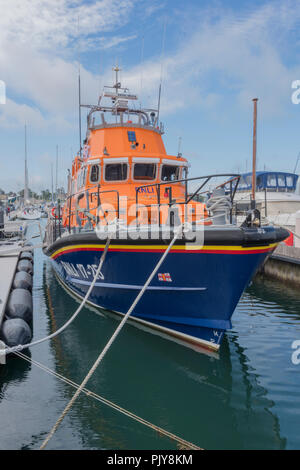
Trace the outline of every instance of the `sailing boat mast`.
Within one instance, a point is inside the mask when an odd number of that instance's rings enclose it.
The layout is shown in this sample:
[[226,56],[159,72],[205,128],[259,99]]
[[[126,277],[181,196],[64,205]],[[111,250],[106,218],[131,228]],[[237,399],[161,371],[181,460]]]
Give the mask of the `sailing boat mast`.
[[27,127],[25,123],[25,178],[24,197],[24,204],[25,206],[29,198],[28,181],[28,177],[27,158]]

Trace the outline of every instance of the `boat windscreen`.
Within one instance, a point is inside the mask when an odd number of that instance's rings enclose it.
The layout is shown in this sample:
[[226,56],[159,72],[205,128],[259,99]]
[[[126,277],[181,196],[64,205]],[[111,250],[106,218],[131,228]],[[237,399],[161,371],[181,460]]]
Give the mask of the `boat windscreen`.
[[114,164],[106,164],[105,167],[105,180],[108,181],[122,181],[127,180],[127,175],[128,167],[127,163],[118,163]]
[[161,179],[163,181],[175,181],[179,179],[180,171],[180,167],[178,166],[168,165],[164,165],[162,166]]
[[135,163],[134,166],[133,174],[133,178],[136,180],[154,180],[156,177],[156,164]]

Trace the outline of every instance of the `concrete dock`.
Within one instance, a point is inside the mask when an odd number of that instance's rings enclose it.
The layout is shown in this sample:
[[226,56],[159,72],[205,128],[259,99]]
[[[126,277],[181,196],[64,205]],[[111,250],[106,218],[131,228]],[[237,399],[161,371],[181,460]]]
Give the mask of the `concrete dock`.
[[294,285],[300,285],[300,248],[293,246],[288,246],[284,243],[280,243],[274,252],[267,260],[263,267],[262,271],[265,275],[290,283]]

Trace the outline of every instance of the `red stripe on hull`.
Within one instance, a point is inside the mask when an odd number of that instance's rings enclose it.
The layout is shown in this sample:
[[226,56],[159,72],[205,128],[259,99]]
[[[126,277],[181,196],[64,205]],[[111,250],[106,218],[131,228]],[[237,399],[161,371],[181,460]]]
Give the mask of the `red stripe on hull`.
[[[175,249],[170,252],[172,253],[201,253],[224,254],[237,254],[241,255],[265,253],[273,251],[273,248],[265,248],[267,249],[258,250],[252,249],[254,250],[211,250],[207,249],[199,250],[177,250]],[[162,249],[152,249],[142,250],[131,248],[122,249],[118,248],[109,248],[109,251],[122,252],[130,252],[153,253],[162,253],[166,250]],[[94,247],[90,248],[82,247],[82,248],[66,250],[52,257],[56,259],[64,254],[81,251],[100,251],[100,252],[104,250],[104,248],[96,248]]]

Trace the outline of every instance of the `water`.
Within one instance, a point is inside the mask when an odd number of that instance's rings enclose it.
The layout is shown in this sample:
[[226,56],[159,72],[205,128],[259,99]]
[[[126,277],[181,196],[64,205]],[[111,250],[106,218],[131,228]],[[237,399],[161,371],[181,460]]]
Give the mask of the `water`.
[[[257,278],[246,291],[233,316],[233,329],[226,334],[218,357],[210,357],[127,324],[88,384],[89,389],[146,419],[206,449],[300,449],[300,389],[300,365],[293,365],[291,343],[300,338],[300,292],[278,282]],[[7,366],[0,368],[0,449],[37,449],[74,393],[74,389],[20,358],[9,358]],[[76,402],[48,445],[49,449],[177,449],[175,443],[83,394]],[[79,384],[118,324],[118,320],[110,316],[98,314],[91,308],[84,308],[73,324],[61,335],[49,342],[31,348],[31,357]],[[34,281],[34,339],[41,338],[60,327],[79,305],[57,282],[48,260],[40,250],[36,250]],[[28,233],[37,233],[37,227],[32,224]]]

